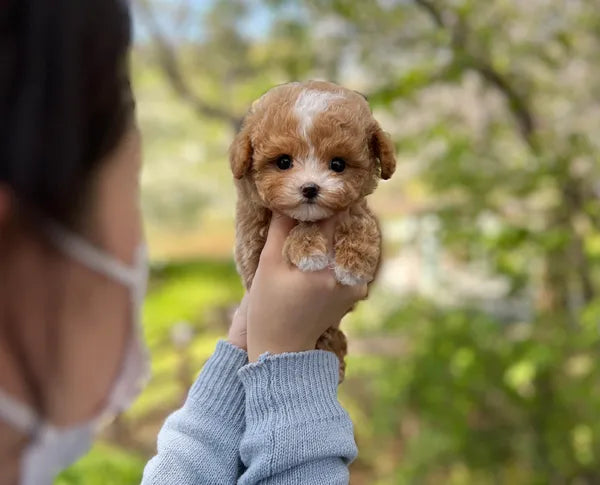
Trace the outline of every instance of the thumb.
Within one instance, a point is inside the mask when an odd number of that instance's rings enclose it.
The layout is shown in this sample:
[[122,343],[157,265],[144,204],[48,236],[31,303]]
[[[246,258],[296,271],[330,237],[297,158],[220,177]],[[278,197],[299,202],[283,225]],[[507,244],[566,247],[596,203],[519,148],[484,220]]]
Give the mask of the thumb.
[[262,257],[278,260],[282,258],[282,250],[289,233],[296,224],[296,221],[284,215],[274,212],[272,216],[265,245],[262,252]]

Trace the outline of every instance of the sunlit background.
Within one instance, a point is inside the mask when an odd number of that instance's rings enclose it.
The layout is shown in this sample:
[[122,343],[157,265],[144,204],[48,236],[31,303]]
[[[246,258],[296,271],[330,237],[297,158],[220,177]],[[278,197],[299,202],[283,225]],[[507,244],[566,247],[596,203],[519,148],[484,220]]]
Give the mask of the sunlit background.
[[370,298],[344,323],[351,342],[346,381],[340,389],[341,399],[353,418],[360,455],[351,467],[351,484],[600,484],[600,8],[593,0],[311,0],[135,0],[136,43],[132,58],[140,124],[145,140],[143,202],[154,273],[144,315],[146,337],[152,353],[153,379],[133,409],[111,426],[91,453],[58,480],[58,485],[138,484],[146,460],[154,453],[157,433],[166,416],[180,405],[202,365],[229,324],[231,312],[243,293],[232,260],[235,195],[227,160],[227,148],[247,107],[271,86],[292,80],[323,79],[334,81],[367,94],[377,118],[395,140],[399,163],[396,177],[381,185],[370,201],[383,223],[386,251],[384,270]]

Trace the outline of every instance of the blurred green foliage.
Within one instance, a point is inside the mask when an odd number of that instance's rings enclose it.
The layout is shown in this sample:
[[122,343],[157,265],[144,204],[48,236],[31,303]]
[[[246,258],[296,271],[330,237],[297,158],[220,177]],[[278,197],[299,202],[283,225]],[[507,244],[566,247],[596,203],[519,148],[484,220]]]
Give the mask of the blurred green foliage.
[[[136,0],[139,38],[133,57],[140,123],[147,142],[143,200],[155,270],[144,315],[147,338],[152,351],[154,379],[131,411],[112,426],[92,453],[61,478],[60,484],[91,483],[108,469],[113,483],[137,483],[144,460],[153,453],[157,431],[166,415],[181,403],[191,382],[229,323],[229,311],[242,295],[231,257],[234,194],[226,156],[228,145],[249,104],[273,85],[292,80],[326,78],[366,93],[381,123],[396,141],[399,163],[397,176],[377,190],[370,202],[381,217],[386,235],[387,266],[369,299],[345,323],[352,344],[347,381],[340,389],[340,398],[353,417],[360,456],[352,466],[352,484],[600,484],[600,370],[600,150],[598,134],[600,127],[600,11],[594,1],[420,0],[214,0],[208,1]],[[201,262],[176,262],[193,256]]]
[[[374,384],[377,445],[372,441],[371,446],[378,448],[386,439],[399,453],[394,483],[420,483],[443,478],[452,483],[553,483],[558,476],[569,482],[577,478],[597,483],[600,446],[596,437],[600,434],[597,414],[600,403],[598,359],[600,339],[597,326],[598,314],[576,332],[550,319],[527,323],[500,324],[481,312],[467,309],[441,310],[426,302],[414,300],[390,315],[386,324],[412,343],[410,351],[405,357],[384,359],[377,370],[378,377]],[[455,475],[461,479],[448,480]]]
[[55,483],[57,485],[137,485],[141,483],[143,467],[146,461],[140,456],[126,452],[115,447],[102,444],[97,444],[92,451],[70,469],[62,473]]

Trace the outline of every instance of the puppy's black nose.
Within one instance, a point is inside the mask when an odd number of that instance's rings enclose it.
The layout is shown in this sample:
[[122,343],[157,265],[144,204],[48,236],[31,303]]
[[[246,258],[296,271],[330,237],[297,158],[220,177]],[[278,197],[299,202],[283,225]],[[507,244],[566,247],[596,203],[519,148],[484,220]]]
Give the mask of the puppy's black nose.
[[311,183],[302,186],[301,188],[303,196],[308,199],[312,199],[316,198],[319,193],[320,188],[318,185]]

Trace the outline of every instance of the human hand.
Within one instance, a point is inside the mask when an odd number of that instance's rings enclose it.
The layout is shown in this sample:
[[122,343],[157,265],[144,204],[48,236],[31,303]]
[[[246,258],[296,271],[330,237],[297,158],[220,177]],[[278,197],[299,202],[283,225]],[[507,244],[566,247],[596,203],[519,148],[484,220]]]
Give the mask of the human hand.
[[247,318],[248,294],[245,294],[239,306],[235,312],[232,321],[228,334],[227,341],[241,349],[247,350]]
[[[318,339],[328,328],[337,326],[342,318],[358,300],[364,299],[367,294],[367,286],[343,286],[338,284],[332,270],[328,268],[317,272],[303,272],[285,261],[282,252],[287,236],[295,225],[295,221],[279,214],[273,214],[266,243],[246,301],[247,348],[250,361],[256,361],[261,354],[268,352],[275,354],[287,352],[298,352],[314,349]],[[319,224],[331,248],[337,220],[337,216]]]

